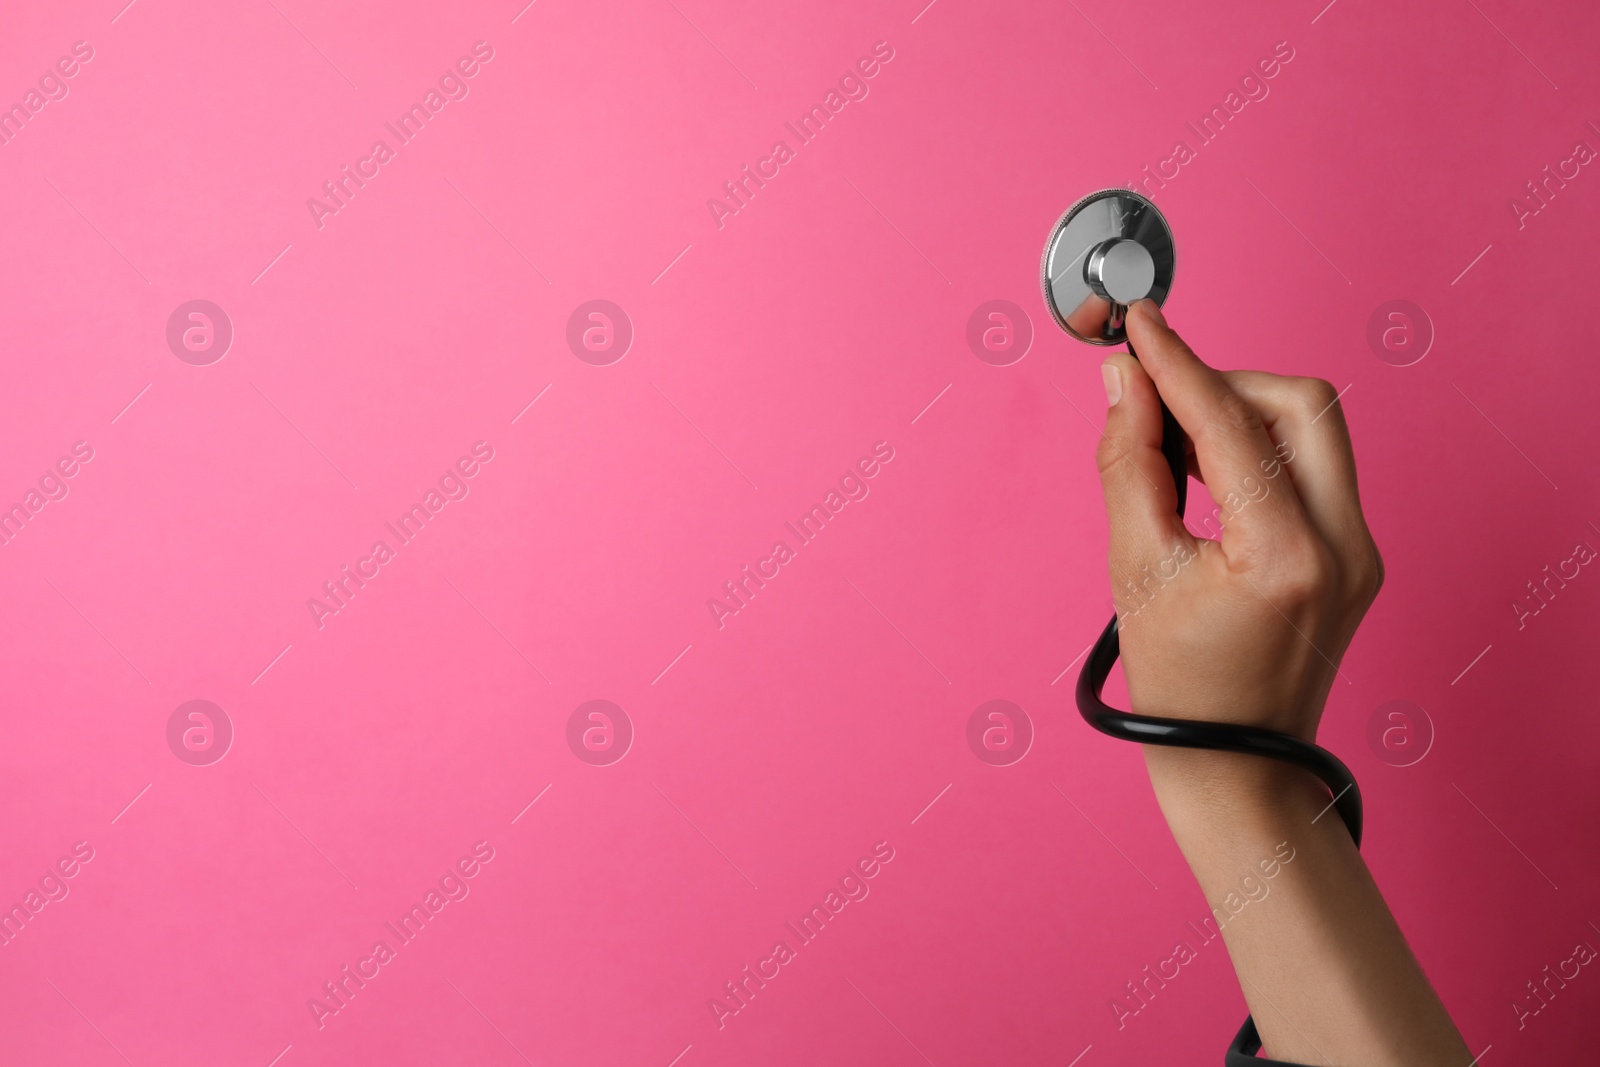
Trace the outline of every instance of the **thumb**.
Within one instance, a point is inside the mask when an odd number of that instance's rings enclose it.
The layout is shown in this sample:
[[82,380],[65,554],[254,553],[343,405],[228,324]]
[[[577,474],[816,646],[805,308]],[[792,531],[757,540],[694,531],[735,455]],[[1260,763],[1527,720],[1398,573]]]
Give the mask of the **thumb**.
[[1109,405],[1104,432],[1096,453],[1110,528],[1110,566],[1114,590],[1121,591],[1142,569],[1171,553],[1177,544],[1192,544],[1193,540],[1177,515],[1177,490],[1161,450],[1162,428],[1161,402],[1154,384],[1135,358],[1125,352],[1113,353],[1102,366]]

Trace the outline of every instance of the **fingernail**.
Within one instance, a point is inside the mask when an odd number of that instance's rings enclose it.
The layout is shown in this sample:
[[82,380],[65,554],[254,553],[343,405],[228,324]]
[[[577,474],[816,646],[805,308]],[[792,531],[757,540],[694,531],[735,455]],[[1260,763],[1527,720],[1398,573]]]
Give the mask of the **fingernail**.
[[1146,315],[1156,323],[1163,326],[1167,324],[1162,312],[1158,304],[1153,300],[1147,298],[1141,302],[1142,307]]
[[1110,362],[1102,363],[1102,374],[1108,407],[1115,406],[1120,400],[1123,390],[1122,380],[1119,368]]

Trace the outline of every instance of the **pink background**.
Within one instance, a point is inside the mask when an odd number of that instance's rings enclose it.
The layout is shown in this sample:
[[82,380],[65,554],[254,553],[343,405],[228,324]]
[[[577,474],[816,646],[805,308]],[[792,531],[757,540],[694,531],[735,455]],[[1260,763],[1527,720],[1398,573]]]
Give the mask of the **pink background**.
[[[983,4],[519,1],[425,5],[98,0],[14,8],[0,37],[0,103],[18,102],[81,39],[94,54],[0,151],[4,380],[0,424],[0,504],[19,502],[78,440],[94,455],[0,552],[7,663],[0,904],[18,904],[79,840],[94,856],[0,951],[4,1063],[416,1064],[1128,1064],[1217,1062],[1245,1009],[1225,956],[1212,946],[1120,1030],[1110,1002],[1208,912],[1154,805],[1137,750],[1089,732],[1070,703],[1076,660],[1108,615],[1102,508],[1091,455],[1103,409],[1095,356],[1050,324],[1037,294],[1037,259],[1049,226],[1082,193],[1135,180],[1282,40],[1295,58],[1155,196],[1176,232],[1180,266],[1168,316],[1213,363],[1324,377],[1341,387],[1389,583],[1347,658],[1323,736],[1364,785],[1370,864],[1469,1042],[1488,1064],[1571,1060],[1593,1045],[1600,979],[1585,971],[1519,1030],[1513,1002],[1581,941],[1600,946],[1592,701],[1600,579],[1585,569],[1519,631],[1513,601],[1582,542],[1600,548],[1592,322],[1600,177],[1587,165],[1520,227],[1509,201],[1581,142],[1600,148],[1595,10],[1581,4]],[[895,451],[869,488],[720,630],[706,604],[880,440]],[[879,841],[894,851],[869,888],[721,1029],[708,1004]],[[880,40],[894,52],[854,101],[720,229],[705,202],[771,145]],[[480,840],[494,850],[469,888],[321,1027],[308,1004]],[[306,605],[479,440],[495,457],[321,629]],[[307,204],[479,40],[494,58],[320,230]],[[991,767],[967,748],[967,717],[991,698],[1020,703],[1037,735],[1021,762]],[[594,367],[567,348],[568,316],[596,297],[624,307],[636,335],[621,361]],[[1368,316],[1394,298],[1422,306],[1437,336],[1422,362],[1397,368],[1368,347]],[[567,746],[568,716],[597,697],[623,707],[636,735],[624,760],[592,767]],[[1036,336],[1019,363],[990,366],[967,347],[968,316],[995,298],[1024,307]],[[221,361],[191,366],[167,347],[168,316],[194,298],[224,308],[236,335]],[[221,762],[192,767],[167,746],[168,718],[193,698],[222,707],[236,734]],[[1424,707],[1436,735],[1421,763],[1392,767],[1367,742],[1368,719],[1391,699]]]

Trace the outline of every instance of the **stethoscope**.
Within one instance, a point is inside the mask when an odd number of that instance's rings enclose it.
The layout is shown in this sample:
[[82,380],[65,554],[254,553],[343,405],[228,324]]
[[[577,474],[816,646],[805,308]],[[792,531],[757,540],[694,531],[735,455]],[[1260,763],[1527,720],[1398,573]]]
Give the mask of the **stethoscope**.
[[[1124,331],[1127,306],[1147,297],[1162,305],[1169,295],[1175,271],[1175,248],[1168,223],[1152,202],[1131,190],[1107,189],[1088,195],[1072,206],[1054,226],[1043,252],[1041,280],[1045,302],[1057,323],[1075,339],[1097,346],[1127,344],[1129,353],[1138,358]],[[1146,744],[1213,749],[1253,754],[1292,763],[1312,772],[1331,792],[1336,810],[1359,848],[1363,819],[1360,793],[1351,771],[1328,750],[1286,734],[1254,727],[1145,716],[1113,709],[1100,699],[1104,685],[1119,654],[1118,619],[1114,614],[1094,645],[1079,675],[1075,699],[1081,715],[1091,727],[1114,738]],[[1184,431],[1163,403],[1163,451],[1176,487],[1178,516],[1184,515],[1188,475]],[[1248,1016],[1224,1058],[1228,1067],[1261,1067],[1270,1062],[1255,1057],[1262,1046],[1253,1019]]]

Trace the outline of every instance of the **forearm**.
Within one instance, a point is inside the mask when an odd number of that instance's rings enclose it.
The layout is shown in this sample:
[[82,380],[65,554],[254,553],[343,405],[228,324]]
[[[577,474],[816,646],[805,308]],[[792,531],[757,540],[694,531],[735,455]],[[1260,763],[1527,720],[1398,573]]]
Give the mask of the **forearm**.
[[1160,806],[1214,913],[1268,1055],[1302,1064],[1371,1067],[1468,1067],[1471,1055],[1418,964],[1338,815],[1328,805],[1328,793],[1308,774],[1291,766],[1245,755],[1146,746],[1146,762]]

